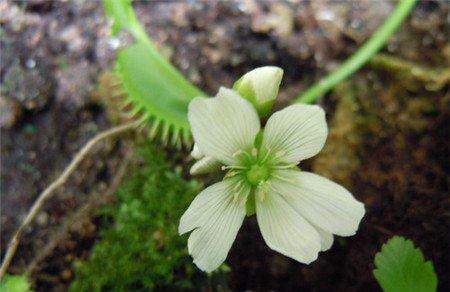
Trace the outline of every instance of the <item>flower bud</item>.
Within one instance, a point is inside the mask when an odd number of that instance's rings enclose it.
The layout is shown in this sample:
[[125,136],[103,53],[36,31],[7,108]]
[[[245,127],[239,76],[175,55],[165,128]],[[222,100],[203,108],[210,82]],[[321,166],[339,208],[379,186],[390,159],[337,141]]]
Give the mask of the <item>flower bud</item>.
[[278,94],[279,88],[283,74],[283,70],[281,68],[273,66],[267,66],[263,67],[257,68],[245,74],[233,84],[233,89],[237,91],[241,96],[251,102],[256,109],[260,117],[264,117],[269,113]]

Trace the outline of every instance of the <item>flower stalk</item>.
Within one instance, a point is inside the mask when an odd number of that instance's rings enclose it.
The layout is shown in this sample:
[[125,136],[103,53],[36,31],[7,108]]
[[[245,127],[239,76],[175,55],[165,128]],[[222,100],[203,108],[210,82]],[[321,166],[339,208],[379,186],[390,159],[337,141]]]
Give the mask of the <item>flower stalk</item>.
[[301,94],[295,99],[295,103],[313,103],[321,96],[361,68],[372,56],[380,50],[390,37],[399,27],[412,10],[417,0],[400,0],[398,5],[381,26],[370,38],[367,42],[362,45],[357,51],[340,66],[329,74],[314,84]]

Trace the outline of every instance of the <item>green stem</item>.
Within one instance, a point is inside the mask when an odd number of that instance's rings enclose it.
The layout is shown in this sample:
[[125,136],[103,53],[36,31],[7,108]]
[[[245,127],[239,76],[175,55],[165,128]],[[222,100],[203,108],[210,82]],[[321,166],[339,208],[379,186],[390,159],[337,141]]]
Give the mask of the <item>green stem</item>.
[[337,84],[342,81],[362,67],[375,53],[379,51],[389,38],[397,29],[408,15],[414,6],[417,0],[400,0],[399,4],[382,25],[371,37],[368,41],[361,46],[359,50],[346,60],[343,64],[328,75],[310,87],[302,94],[297,97],[293,102],[308,103],[313,103],[321,96],[330,90]]

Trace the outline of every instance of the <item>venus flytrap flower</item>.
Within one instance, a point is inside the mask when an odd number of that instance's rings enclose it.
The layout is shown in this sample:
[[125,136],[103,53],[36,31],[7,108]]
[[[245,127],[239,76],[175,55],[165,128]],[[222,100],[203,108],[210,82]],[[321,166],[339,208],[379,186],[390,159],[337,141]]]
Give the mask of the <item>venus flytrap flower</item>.
[[255,214],[264,239],[270,248],[298,261],[307,264],[315,260],[319,252],[329,249],[333,242],[333,234],[347,236],[354,235],[365,212],[363,204],[358,201],[343,187],[325,178],[309,172],[300,171],[297,166],[299,162],[315,155],[323,148],[327,134],[327,128],[324,111],[320,107],[311,105],[295,104],[273,114],[268,120],[263,131],[255,107],[235,91],[222,87],[214,98],[194,98],[189,106],[188,116],[196,145],[192,154],[201,160],[208,159],[217,166],[222,164],[222,169],[227,171],[223,180],[203,190],[194,200],[180,220],[179,231],[180,235],[192,231],[188,240],[188,249],[198,267],[207,272],[213,271],[225,260],[246,215]]

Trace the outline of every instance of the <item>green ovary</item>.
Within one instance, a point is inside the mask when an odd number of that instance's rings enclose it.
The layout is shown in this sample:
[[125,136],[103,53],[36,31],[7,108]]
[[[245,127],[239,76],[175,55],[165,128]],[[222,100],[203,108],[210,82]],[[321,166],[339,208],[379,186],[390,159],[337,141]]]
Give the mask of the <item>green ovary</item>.
[[246,172],[246,178],[249,183],[254,186],[256,186],[260,183],[265,181],[269,178],[270,174],[270,172],[267,166],[263,165],[252,165],[250,169]]

